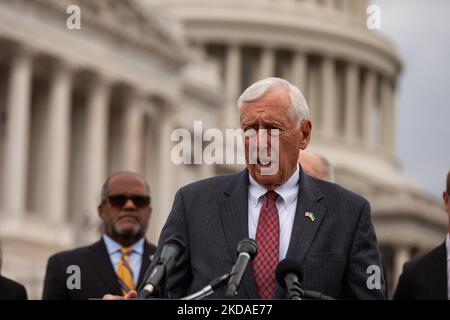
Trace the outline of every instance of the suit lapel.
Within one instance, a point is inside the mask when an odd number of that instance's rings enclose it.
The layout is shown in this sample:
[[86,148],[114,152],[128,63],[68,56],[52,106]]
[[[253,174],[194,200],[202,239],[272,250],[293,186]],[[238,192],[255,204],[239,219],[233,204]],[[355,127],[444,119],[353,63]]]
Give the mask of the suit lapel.
[[148,269],[151,263],[151,259],[153,258],[153,253],[154,253],[150,246],[150,245],[146,240],[144,243],[144,249],[143,253],[141,266],[138,279],[138,284],[140,284],[143,280],[143,278],[147,269]]
[[110,293],[117,295],[121,295],[119,283],[113,267],[105,245],[102,238],[99,242],[97,242],[91,246],[86,254],[89,262],[94,270],[107,288]]
[[[317,232],[323,219],[326,209],[321,205],[316,202],[323,197],[315,185],[312,179],[301,171],[299,192],[296,211],[291,238],[287,254],[287,258],[295,260],[299,263],[302,263]],[[312,213],[314,217],[314,221],[309,217],[305,216],[306,213]]]
[[[249,237],[248,230],[248,186],[249,182],[248,177],[248,171],[244,170],[233,179],[225,189],[225,195],[223,200],[219,204],[224,233],[227,243],[227,249],[234,261],[237,256],[237,244],[243,239]],[[246,274],[242,281],[241,287],[247,291],[247,297],[251,297],[258,298],[258,294],[256,285],[256,281],[252,269],[252,264],[250,263],[247,267]]]
[[[308,175],[304,174],[300,166],[299,192],[297,200],[296,210],[291,237],[286,257],[286,259],[295,260],[299,265],[303,262],[324,217],[326,209],[317,202],[324,197],[323,196],[316,186],[314,182]],[[278,286],[274,296],[276,298],[280,298],[285,295],[285,290]],[[309,217],[305,216],[305,213],[312,213],[314,217],[314,221]]]
[[[299,264],[303,261],[324,217],[326,209],[317,202],[323,197],[313,181],[309,176],[305,175],[300,166],[299,192],[293,228],[289,246],[286,258],[296,260]],[[248,171],[244,170],[229,184],[225,190],[225,197],[219,204],[222,221],[229,254],[236,260],[236,250],[238,242],[243,239],[248,237]],[[246,291],[249,298],[258,298],[257,286],[251,263],[247,267],[246,275],[243,279],[242,286]],[[279,286],[273,297],[281,297],[285,291]],[[305,212],[310,212],[314,214],[314,221],[305,216]]]

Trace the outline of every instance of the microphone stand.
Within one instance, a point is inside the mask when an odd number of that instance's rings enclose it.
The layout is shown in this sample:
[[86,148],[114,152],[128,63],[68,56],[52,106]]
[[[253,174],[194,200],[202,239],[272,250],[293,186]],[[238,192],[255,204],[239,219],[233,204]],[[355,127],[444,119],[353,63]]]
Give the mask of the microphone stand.
[[319,300],[336,300],[335,298],[328,296],[319,292],[307,290],[302,290],[303,294],[302,295],[303,298]]
[[199,300],[204,298],[212,294],[217,289],[224,286],[228,283],[228,281],[231,276],[231,274],[225,274],[210,282],[209,284],[200,290],[192,294],[182,298],[179,300]]
[[303,289],[299,281],[294,281],[291,286],[288,286],[288,299],[291,300],[302,300],[306,299],[321,300],[335,300],[335,299],[329,296],[328,296],[316,291],[306,290]]
[[304,290],[299,286],[295,286],[297,287],[290,289],[288,299],[291,300],[309,300],[307,299],[314,300],[335,300],[335,298],[326,295],[319,292],[308,290]]

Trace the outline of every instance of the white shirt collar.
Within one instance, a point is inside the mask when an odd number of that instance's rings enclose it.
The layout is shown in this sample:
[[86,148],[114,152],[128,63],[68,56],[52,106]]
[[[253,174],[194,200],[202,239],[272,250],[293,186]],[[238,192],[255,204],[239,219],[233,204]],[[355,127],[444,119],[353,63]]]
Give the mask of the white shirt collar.
[[[119,251],[122,247],[122,245],[111,238],[105,234],[102,235],[102,236],[106,246],[109,255],[111,255]],[[135,252],[141,255],[143,254],[144,238],[141,238],[130,247],[133,248],[133,252]]]
[[[299,165],[297,164],[296,170],[287,181],[283,184],[274,189],[274,190],[280,197],[283,201],[283,205],[286,207],[296,200],[298,196],[299,171]],[[262,197],[268,190],[262,186],[249,174],[249,196],[251,200],[251,204],[256,208],[258,205],[259,201],[262,201]]]

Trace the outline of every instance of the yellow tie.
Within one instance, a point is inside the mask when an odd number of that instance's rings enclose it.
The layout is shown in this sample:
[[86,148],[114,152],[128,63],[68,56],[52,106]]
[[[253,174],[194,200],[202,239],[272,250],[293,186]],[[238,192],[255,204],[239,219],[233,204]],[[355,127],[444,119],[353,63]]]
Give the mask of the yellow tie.
[[132,269],[129,263],[129,256],[133,251],[133,249],[129,247],[124,247],[120,250],[122,255],[120,260],[118,266],[117,274],[121,288],[122,294],[126,295],[127,292],[136,288],[136,286],[134,282],[133,273]]

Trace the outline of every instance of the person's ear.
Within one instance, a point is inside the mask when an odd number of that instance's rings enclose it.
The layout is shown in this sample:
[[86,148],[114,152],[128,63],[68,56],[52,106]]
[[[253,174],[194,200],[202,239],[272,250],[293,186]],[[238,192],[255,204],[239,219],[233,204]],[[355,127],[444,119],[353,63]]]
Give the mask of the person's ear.
[[97,210],[98,214],[101,220],[102,219],[103,221],[104,211],[103,203],[102,203],[98,205]]
[[310,120],[306,119],[301,121],[300,129],[302,133],[302,137],[300,141],[300,148],[303,150],[305,150],[309,144],[311,138],[312,124]]

